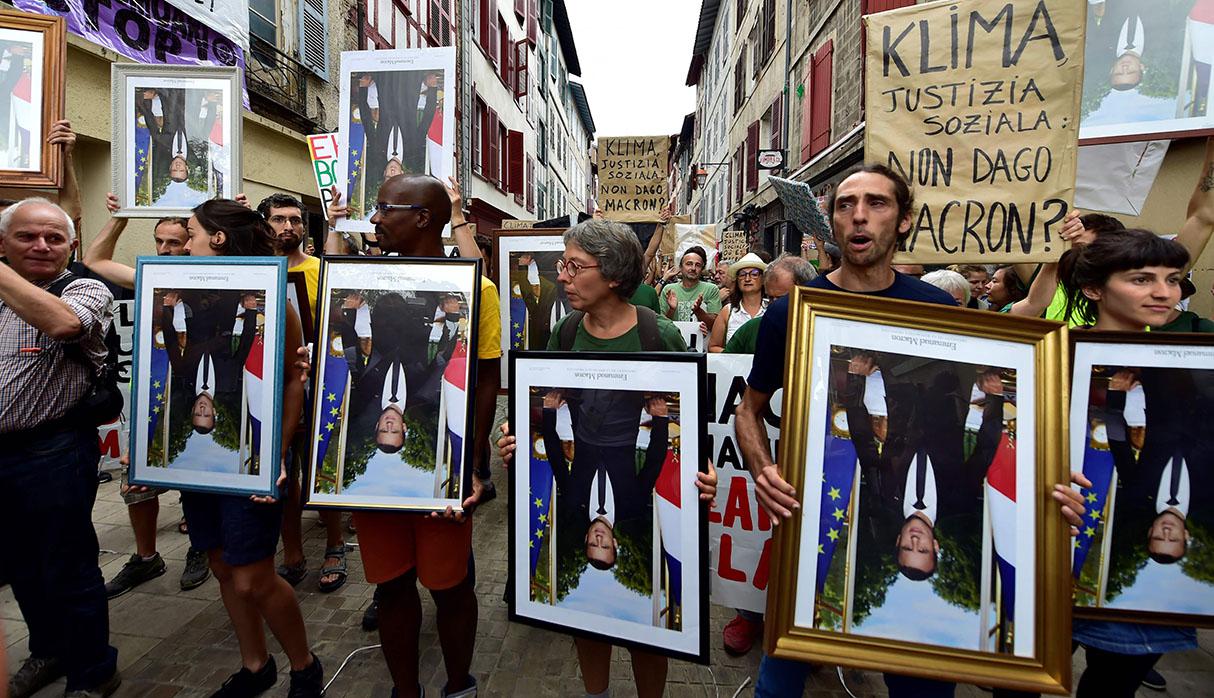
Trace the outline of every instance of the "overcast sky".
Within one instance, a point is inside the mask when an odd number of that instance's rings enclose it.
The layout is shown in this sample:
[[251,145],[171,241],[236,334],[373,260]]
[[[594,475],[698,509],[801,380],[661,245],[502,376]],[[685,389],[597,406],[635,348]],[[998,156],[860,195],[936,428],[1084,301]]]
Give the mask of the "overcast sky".
[[701,2],[697,0],[565,0],[582,72],[581,81],[584,86],[598,136],[625,136],[672,134],[680,131],[684,117],[695,110],[695,90],[685,85]]

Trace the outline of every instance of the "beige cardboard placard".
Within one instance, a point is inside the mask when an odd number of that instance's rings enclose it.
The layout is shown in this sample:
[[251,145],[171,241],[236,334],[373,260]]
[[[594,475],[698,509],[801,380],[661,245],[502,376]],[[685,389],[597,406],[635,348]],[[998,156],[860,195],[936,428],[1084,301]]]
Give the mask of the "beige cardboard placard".
[[1084,43],[1085,3],[1074,0],[970,0],[966,2],[935,2],[867,16],[865,160],[887,164],[913,184],[915,199],[911,233],[894,261],[928,263],[1054,261],[1067,247],[1058,236],[1074,194]]
[[653,222],[659,220],[659,213],[669,200],[668,166],[669,136],[641,136],[637,137],[603,137],[598,140],[598,158],[599,174],[598,205],[607,219],[623,222]]
[[738,230],[739,231],[724,231],[721,235],[719,246],[720,260],[719,265],[727,266],[737,261],[747,254],[749,248],[747,232]]
[[502,225],[501,229],[506,230],[530,229],[538,222],[534,220],[518,220],[508,219],[502,221]]

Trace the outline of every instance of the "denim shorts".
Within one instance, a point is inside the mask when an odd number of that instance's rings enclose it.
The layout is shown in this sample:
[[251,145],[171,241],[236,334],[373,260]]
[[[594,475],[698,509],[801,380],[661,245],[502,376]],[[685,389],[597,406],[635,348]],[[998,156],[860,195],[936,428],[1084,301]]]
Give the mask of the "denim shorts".
[[192,548],[205,551],[221,550],[223,561],[232,566],[242,566],[273,557],[276,551],[282,523],[282,501],[271,504],[253,502],[246,496],[183,492],[181,499],[184,514],[188,524],[188,534]]
[[1195,628],[1118,622],[1076,619],[1073,623],[1072,637],[1075,642],[1109,652],[1127,655],[1156,654],[1198,648]]

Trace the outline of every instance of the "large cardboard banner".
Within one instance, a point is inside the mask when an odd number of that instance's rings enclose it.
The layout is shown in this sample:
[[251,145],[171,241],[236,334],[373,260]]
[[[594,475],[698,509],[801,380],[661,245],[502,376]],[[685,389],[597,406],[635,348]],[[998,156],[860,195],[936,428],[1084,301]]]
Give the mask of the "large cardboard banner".
[[629,137],[599,138],[598,145],[599,188],[598,204],[607,219],[623,222],[653,222],[659,220],[659,213],[669,200],[669,188],[667,168],[670,136]]
[[[709,354],[708,359],[708,401],[713,411],[708,425],[709,451],[717,469],[719,480],[715,504],[709,513],[710,537],[710,586],[712,603],[731,608],[765,612],[772,525],[756,500],[753,481],[742,460],[734,429],[734,415],[746,388],[745,378],[751,369],[753,355]],[[782,390],[773,395],[770,412],[765,418],[774,461],[778,446]]]
[[1066,248],[1058,236],[1074,192],[1083,55],[1084,4],[1073,0],[972,0],[964,3],[938,2],[867,16],[866,160],[886,164],[907,177],[914,189],[916,202],[911,231],[895,261],[929,263],[1055,261]]
[[326,214],[335,197],[334,189],[339,181],[337,177],[338,157],[338,134],[334,133],[307,135],[309,153],[323,209]]

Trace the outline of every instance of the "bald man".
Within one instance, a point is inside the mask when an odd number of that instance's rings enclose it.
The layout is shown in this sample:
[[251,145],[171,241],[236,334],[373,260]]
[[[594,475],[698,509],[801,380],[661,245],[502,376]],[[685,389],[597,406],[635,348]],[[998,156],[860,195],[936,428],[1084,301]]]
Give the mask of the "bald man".
[[[486,490],[478,474],[487,472],[489,431],[495,409],[501,357],[498,294],[495,284],[481,276],[476,353],[474,440],[472,493],[463,503],[464,512],[424,518],[415,515],[372,512],[354,513],[368,582],[378,585],[377,596],[381,645],[399,697],[410,698],[418,695],[419,632],[422,620],[417,581],[429,589],[436,606],[439,636],[447,672],[445,696],[470,696],[476,693],[476,680],[469,674],[477,624],[477,610],[471,556],[471,513]],[[372,222],[382,251],[403,256],[444,258],[441,236],[450,219],[452,206],[447,190],[437,178],[420,175],[399,175],[386,180],[379,190]]]

